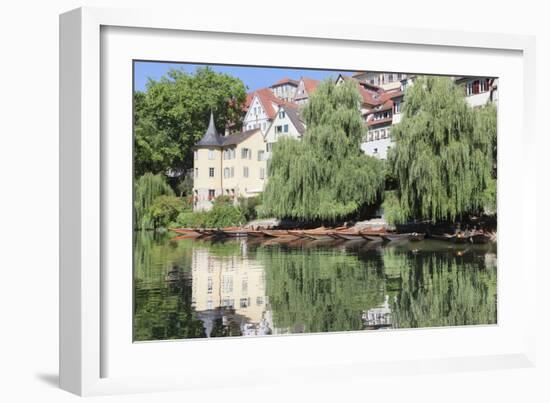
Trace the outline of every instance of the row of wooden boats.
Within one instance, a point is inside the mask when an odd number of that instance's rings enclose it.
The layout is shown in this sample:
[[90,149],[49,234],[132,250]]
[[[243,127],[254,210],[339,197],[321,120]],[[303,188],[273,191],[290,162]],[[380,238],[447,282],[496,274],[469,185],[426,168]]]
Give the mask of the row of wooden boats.
[[251,229],[239,227],[227,227],[216,229],[211,228],[205,229],[177,228],[171,230],[181,235],[178,239],[214,236],[241,237],[264,237],[273,238],[296,239],[302,238],[316,240],[329,240],[333,239],[354,240],[379,241],[397,241],[402,240],[417,241],[424,240],[425,234],[417,233],[407,233],[401,234],[389,232],[384,228],[377,228],[360,230],[355,228],[343,227],[329,228],[321,227],[313,229]]
[[359,229],[355,228],[343,227],[330,228],[322,227],[311,229],[254,229],[239,227],[225,227],[223,228],[180,228],[170,229],[175,233],[179,234],[178,239],[209,237],[256,237],[275,238],[287,240],[298,239],[325,240],[337,239],[348,240],[385,241],[389,242],[404,241],[421,241],[426,237],[438,240],[456,243],[465,243],[482,244],[490,242],[493,238],[492,234],[480,230],[476,231],[464,231],[453,234],[449,234],[445,233],[441,234],[428,234],[412,232],[410,233],[400,233],[390,232],[383,228]]

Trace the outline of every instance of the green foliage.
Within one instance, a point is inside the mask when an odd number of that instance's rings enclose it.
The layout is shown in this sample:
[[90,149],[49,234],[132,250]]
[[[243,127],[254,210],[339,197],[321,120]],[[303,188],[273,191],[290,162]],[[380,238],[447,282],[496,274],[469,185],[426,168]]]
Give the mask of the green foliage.
[[348,82],[337,86],[331,81],[326,81],[319,85],[301,113],[307,125],[307,130],[302,141],[289,138],[281,138],[275,145],[269,167],[269,180],[262,198],[261,215],[304,220],[334,220],[357,213],[363,206],[375,202],[383,186],[384,178],[383,162],[375,158],[364,155],[360,149],[360,145],[364,132],[362,117],[358,109],[360,102],[360,95],[355,84]]
[[[134,285],[135,293],[133,323],[135,341],[160,340],[205,337],[203,325],[192,308],[192,286],[190,282],[182,280],[190,273],[192,244],[183,242],[174,243],[147,231],[135,232],[134,245]],[[166,274],[176,268],[181,274],[182,281],[167,283],[165,279]]]
[[150,208],[159,196],[175,196],[175,195],[171,187],[166,182],[164,175],[160,174],[155,175],[151,173],[146,173],[135,181],[134,187],[134,229],[154,229],[155,225],[154,218],[152,217]]
[[241,210],[247,222],[256,219],[258,215],[257,211],[262,202],[261,200],[261,196],[256,196],[252,197],[239,197],[238,202],[239,207]]
[[192,150],[194,145],[202,136],[207,129],[209,114],[212,109],[215,113],[217,127],[224,128],[230,121],[237,129],[242,122],[242,110],[246,97],[245,85],[238,79],[225,74],[217,73],[209,68],[199,68],[193,75],[180,70],[172,70],[158,81],[149,80],[146,92],[136,92],[134,97],[135,113],[135,140],[134,159],[135,175],[140,176],[146,172],[163,173],[168,171],[183,172],[192,167]]
[[398,206],[392,206],[393,210],[400,210],[397,218],[401,221],[414,218],[435,221],[452,221],[467,214],[481,212],[487,203],[487,191],[496,177],[496,108],[492,105],[484,108],[472,109],[466,102],[461,88],[455,85],[451,79],[442,77],[423,77],[407,90],[401,122],[392,128],[392,136],[396,144],[388,153],[388,161],[397,185],[397,200],[390,200],[391,203],[397,202]]
[[363,310],[381,305],[384,300],[384,286],[380,259],[373,259],[366,263],[359,260],[355,255],[347,254],[335,249],[325,250],[317,249],[285,251],[280,247],[261,248],[257,253],[258,260],[264,264],[266,272],[266,286],[275,326],[295,332],[295,327],[303,327],[303,332],[320,332],[354,330],[364,329],[361,317]]
[[382,208],[384,212],[384,217],[387,222],[392,225],[398,223],[404,222],[408,219],[403,213],[398,199],[396,190],[386,190],[384,193],[384,197],[382,205]]
[[394,323],[400,328],[471,325],[476,324],[495,324],[497,317],[497,265],[487,263],[473,254],[458,254],[438,252],[424,252],[417,255],[387,250],[384,255],[385,272],[399,279],[400,289],[390,301]]
[[176,225],[184,227],[199,228],[218,228],[230,226],[235,226],[244,224],[246,220],[244,213],[238,206],[234,206],[230,198],[226,196],[219,196],[214,200],[212,209],[208,211],[199,211],[195,212],[191,211],[183,211],[177,218]]
[[166,227],[177,218],[184,205],[181,199],[175,196],[162,195],[155,198],[149,209],[149,214],[152,219],[155,228]]

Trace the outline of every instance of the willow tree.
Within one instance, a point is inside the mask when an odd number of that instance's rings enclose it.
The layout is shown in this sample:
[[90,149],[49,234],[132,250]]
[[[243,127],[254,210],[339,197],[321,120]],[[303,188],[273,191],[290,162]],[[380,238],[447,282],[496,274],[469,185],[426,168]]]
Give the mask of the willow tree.
[[380,160],[364,155],[360,149],[360,143],[364,133],[363,121],[359,111],[360,95],[355,85],[349,81],[339,86],[328,80],[320,84],[301,113],[307,127],[302,141],[284,137],[276,143],[269,166],[269,180],[263,195],[262,214],[301,220],[335,220],[357,213],[363,206],[375,202],[383,185],[383,164]]
[[160,196],[175,196],[175,193],[166,181],[164,175],[158,174],[147,173],[136,179],[134,186],[134,229],[154,229],[154,218],[151,212],[151,207],[155,201]]
[[396,146],[388,152],[389,167],[397,185],[395,192],[385,203],[385,207],[392,212],[396,221],[403,221],[414,218],[435,221],[453,221],[469,214],[482,212],[488,201],[496,191],[496,107],[490,106],[476,110],[469,106],[464,98],[463,90],[449,78],[439,77],[422,77],[412,87],[407,90],[401,122],[392,128],[392,136]]

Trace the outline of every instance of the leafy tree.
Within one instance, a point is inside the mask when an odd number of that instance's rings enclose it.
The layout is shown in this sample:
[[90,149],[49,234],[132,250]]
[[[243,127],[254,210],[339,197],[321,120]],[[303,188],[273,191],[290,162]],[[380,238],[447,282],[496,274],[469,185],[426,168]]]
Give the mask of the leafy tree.
[[156,197],[149,209],[149,214],[154,224],[154,228],[166,227],[177,218],[184,205],[181,199],[175,196],[163,195]]
[[399,222],[414,218],[436,221],[452,221],[470,213],[480,213],[492,197],[491,186],[495,189],[494,182],[496,178],[496,108],[492,106],[475,110],[467,105],[461,88],[455,85],[451,79],[442,77],[422,77],[407,91],[402,121],[392,128],[392,136],[396,144],[388,153],[389,165],[396,182],[396,193],[384,204],[391,210],[399,212],[396,216]]
[[275,146],[269,168],[269,180],[263,196],[262,215],[305,220],[334,220],[357,213],[363,206],[375,202],[383,186],[384,176],[383,162],[378,159],[364,155],[360,149],[360,145],[364,132],[362,117],[358,109],[361,99],[355,84],[347,82],[338,86],[329,80],[319,85],[302,112],[307,128],[306,132],[302,141],[289,138],[281,138]]
[[178,175],[192,167],[192,147],[202,136],[207,128],[209,114],[212,109],[215,113],[217,127],[225,127],[228,123],[238,129],[242,121],[242,110],[246,97],[245,87],[241,80],[228,75],[214,72],[211,68],[199,68],[193,75],[180,70],[172,70],[158,81],[149,80],[145,92],[136,92],[134,97],[135,111],[135,150],[134,163],[136,176],[142,175],[146,172],[165,173],[170,170]]
[[166,182],[164,175],[160,174],[155,175],[151,173],[147,173],[135,180],[134,189],[134,225],[135,229],[154,229],[155,225],[154,220],[151,214],[151,207],[155,201],[160,196],[175,196],[175,195],[171,187]]

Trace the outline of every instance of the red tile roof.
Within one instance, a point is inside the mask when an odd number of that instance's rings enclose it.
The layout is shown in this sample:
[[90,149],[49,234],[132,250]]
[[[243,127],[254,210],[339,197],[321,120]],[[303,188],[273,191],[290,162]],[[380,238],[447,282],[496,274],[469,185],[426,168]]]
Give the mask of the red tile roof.
[[248,95],[252,96],[248,105],[248,108],[254,96],[257,96],[265,111],[269,118],[269,119],[273,119],[276,114],[276,110],[273,106],[273,104],[280,105],[295,105],[281,99],[274,95],[272,91],[268,88],[261,88]]
[[287,77],[284,77],[273,84],[271,87],[274,87],[279,85],[288,84],[292,84],[297,86],[299,83],[298,81]]
[[315,90],[317,86],[320,82],[321,81],[305,77],[302,77],[306,91],[310,94]]

